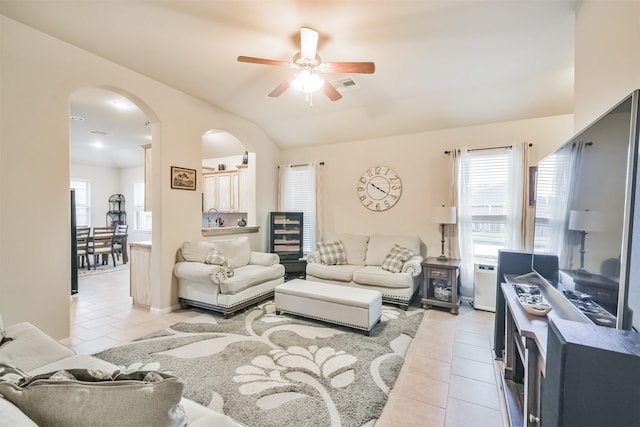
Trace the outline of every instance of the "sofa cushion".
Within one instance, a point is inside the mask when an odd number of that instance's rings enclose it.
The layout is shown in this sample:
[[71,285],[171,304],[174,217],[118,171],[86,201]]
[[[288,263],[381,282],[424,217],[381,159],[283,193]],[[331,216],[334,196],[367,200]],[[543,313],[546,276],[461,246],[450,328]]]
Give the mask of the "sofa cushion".
[[252,265],[251,264],[235,269],[234,277],[230,277],[220,283],[220,292],[223,294],[235,294],[252,286],[283,277],[285,273],[284,266],[279,264],[271,266]]
[[395,244],[413,251],[414,254],[421,254],[421,241],[419,237],[415,236],[385,235],[372,235],[369,240],[366,258],[366,265],[371,266],[380,266]]
[[185,261],[193,262],[197,262],[204,263],[208,254],[214,247],[212,242],[206,241],[197,241],[193,242],[184,242],[181,249],[181,254]]
[[354,272],[364,267],[357,265],[342,265],[332,266],[316,263],[308,263],[307,265],[306,272],[307,276],[313,276],[321,279],[342,282],[352,282]]
[[38,427],[38,425],[31,420],[27,415],[11,402],[1,397],[0,398],[0,427]]
[[318,242],[317,247],[320,257],[321,262],[326,265],[342,265],[347,264],[345,252],[344,247],[342,242],[338,240],[339,241],[323,242]]
[[2,317],[0,313],[0,347],[4,344],[8,342],[13,340],[13,338],[6,336],[6,331],[5,333]]
[[346,257],[346,263],[354,265],[365,265],[365,262],[367,250],[367,245],[369,240],[369,236],[344,233],[337,234],[329,234],[327,237],[327,241],[338,240],[342,241]]
[[215,249],[210,251],[205,260],[205,264],[218,265],[224,268],[226,272],[228,277],[233,277],[234,273],[233,269],[231,268],[229,260],[222,253]]
[[180,404],[184,385],[177,377],[153,371],[142,371],[127,373],[110,373],[96,370],[73,369],[49,373],[27,378],[18,385],[8,382],[0,382],[0,394],[19,408],[38,425],[58,425],[67,427],[82,426],[133,426],[148,425],[183,426],[187,424],[187,418]]
[[229,261],[231,268],[235,269],[249,264],[251,249],[249,239],[245,236],[241,236],[233,239],[221,240],[211,242],[214,248],[226,256]]
[[383,269],[379,266],[366,266],[359,269],[353,273],[353,281],[357,284],[362,285],[388,287],[391,288],[410,288],[413,284],[413,278],[408,273],[393,273]]
[[381,269],[389,271],[393,273],[399,273],[402,269],[404,263],[411,258],[414,254],[411,250],[399,246],[395,244],[389,253],[385,258],[381,265]]
[[15,366],[27,372],[42,365],[71,356],[75,354],[72,350],[59,343],[32,324],[27,322],[23,322],[6,327],[6,335],[15,339],[0,347],[0,362],[8,365]]

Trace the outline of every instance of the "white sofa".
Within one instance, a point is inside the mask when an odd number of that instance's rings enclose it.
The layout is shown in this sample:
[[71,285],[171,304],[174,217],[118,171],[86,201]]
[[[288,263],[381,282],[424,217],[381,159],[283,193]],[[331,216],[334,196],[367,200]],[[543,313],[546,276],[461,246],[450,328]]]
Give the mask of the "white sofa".
[[182,307],[193,306],[220,312],[226,317],[241,309],[273,296],[274,288],[278,285],[284,283],[285,269],[281,264],[277,254],[252,251],[248,237],[243,236],[225,240],[185,242],[178,253],[178,261],[174,267],[174,274],[178,280],[178,298]]
[[[307,259],[306,276],[307,280],[345,285],[375,290],[381,292],[383,302],[399,305],[406,309],[422,283],[422,243],[419,237],[415,236],[389,235],[381,235],[375,234],[370,236],[344,233],[327,235],[319,245],[329,242],[341,242],[345,257],[344,264],[332,264],[322,260],[321,251],[316,250],[308,255]],[[395,245],[410,250],[412,255],[398,265],[399,272],[393,272],[385,269],[385,260],[390,254]]]
[[144,381],[105,381],[87,382],[69,379],[39,379],[27,385],[15,383],[18,377],[6,365],[20,370],[28,377],[62,371],[72,373],[82,370],[94,375],[97,370],[112,373],[122,368],[108,362],[86,355],[80,355],[58,342],[30,323],[24,322],[10,326],[3,330],[0,318],[0,338],[3,331],[9,341],[0,346],[0,427],[31,427],[55,425],[74,426],[142,426],[149,425],[238,427],[243,425],[226,416],[182,397],[183,383],[174,377],[151,383]]

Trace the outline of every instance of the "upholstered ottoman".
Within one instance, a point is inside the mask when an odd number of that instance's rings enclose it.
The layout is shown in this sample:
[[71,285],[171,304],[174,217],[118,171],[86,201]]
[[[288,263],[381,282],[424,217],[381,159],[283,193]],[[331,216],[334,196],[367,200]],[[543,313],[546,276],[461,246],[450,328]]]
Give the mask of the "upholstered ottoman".
[[369,334],[372,329],[380,319],[382,311],[382,294],[377,291],[296,279],[275,287],[275,302],[276,314],[283,312],[324,321],[365,331]]

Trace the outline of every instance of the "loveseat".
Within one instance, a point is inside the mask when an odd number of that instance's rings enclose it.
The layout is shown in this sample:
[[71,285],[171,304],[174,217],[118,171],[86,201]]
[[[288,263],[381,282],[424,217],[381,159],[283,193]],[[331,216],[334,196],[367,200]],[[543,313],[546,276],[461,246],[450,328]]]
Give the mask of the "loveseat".
[[180,379],[165,373],[150,371],[129,371],[105,361],[86,355],[80,355],[58,342],[30,323],[22,322],[3,329],[0,317],[0,427],[93,426],[204,426],[237,427],[243,425],[226,416],[182,397],[184,385]]
[[381,291],[383,302],[399,305],[406,309],[422,283],[422,242],[418,236],[386,235],[375,234],[370,236],[344,233],[327,235],[318,245],[318,249],[307,256],[306,276],[307,280],[332,283]]
[[193,306],[220,312],[226,317],[246,307],[273,296],[274,288],[278,285],[284,283],[285,267],[281,265],[277,254],[252,251],[248,237],[243,236],[225,240],[185,242],[179,250],[178,261],[174,267],[174,274],[178,280],[178,298],[182,307]]

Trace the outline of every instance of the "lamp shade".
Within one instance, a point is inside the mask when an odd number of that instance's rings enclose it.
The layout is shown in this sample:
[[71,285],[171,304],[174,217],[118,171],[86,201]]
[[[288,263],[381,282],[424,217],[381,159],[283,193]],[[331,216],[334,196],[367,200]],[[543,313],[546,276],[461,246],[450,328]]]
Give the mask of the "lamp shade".
[[585,210],[571,210],[570,215],[568,228],[571,230],[580,231],[603,231],[604,225],[604,219],[601,212]]
[[456,207],[445,206],[441,206],[433,209],[431,218],[433,223],[444,224],[456,224]]

